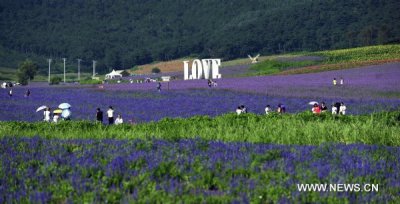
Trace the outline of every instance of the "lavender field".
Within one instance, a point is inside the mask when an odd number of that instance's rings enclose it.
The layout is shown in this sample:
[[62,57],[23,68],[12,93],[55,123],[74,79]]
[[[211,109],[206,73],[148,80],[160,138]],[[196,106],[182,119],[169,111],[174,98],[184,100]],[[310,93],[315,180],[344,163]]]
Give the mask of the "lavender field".
[[[400,63],[390,64],[345,70],[319,73],[287,76],[272,76],[241,78],[229,78],[217,80],[218,86],[209,88],[204,80],[181,81],[164,82],[161,93],[156,92],[156,83],[130,84],[105,84],[103,89],[96,86],[81,86],[77,85],[57,86],[50,86],[43,84],[32,84],[27,87],[17,87],[13,89],[14,97],[9,97],[5,89],[1,89],[0,100],[2,106],[0,110],[0,120],[7,121],[13,120],[20,121],[38,121],[42,120],[42,114],[35,112],[36,108],[42,105],[46,105],[56,108],[59,103],[67,102],[72,105],[72,119],[94,120],[96,107],[100,107],[104,112],[110,104],[115,108],[117,114],[121,114],[125,119],[140,122],[156,121],[166,117],[188,117],[196,115],[204,115],[215,116],[234,111],[238,105],[245,105],[251,113],[263,114],[265,106],[269,104],[274,110],[279,103],[284,103],[289,113],[301,112],[310,110],[309,101],[324,101],[329,105],[340,100],[347,105],[349,114],[366,114],[374,112],[397,110],[400,104]],[[331,81],[333,77],[345,79],[345,85],[332,87]],[[24,93],[29,88],[32,93],[30,97],[24,97]]]
[[[52,86],[42,83],[31,83],[28,87],[13,87],[13,97],[8,96],[6,88],[0,92],[0,203],[178,203],[374,203],[398,203],[400,199],[400,151],[399,147],[400,95],[400,62],[376,66],[311,74],[219,79],[217,87],[209,88],[205,80],[163,82],[161,92],[156,91],[156,83],[128,84],[82,85],[75,84]],[[43,112],[34,112],[38,106],[45,105],[54,108],[65,101],[72,105],[72,120],[51,124],[42,122]],[[309,101],[323,101],[329,106],[334,102],[344,102],[347,107],[347,116],[333,116],[329,114],[313,115],[310,111]],[[94,121],[97,106],[105,112],[110,104],[114,107],[116,114],[121,114],[126,122],[140,123],[108,126],[86,121]],[[344,190],[300,190],[300,184],[354,185],[350,189]],[[265,106],[269,104],[274,110],[279,103],[285,104],[289,114],[271,113],[267,116],[263,115]],[[251,114],[235,115],[235,108],[243,103]],[[331,85],[333,77],[345,79],[345,85]],[[32,94],[28,97],[23,97],[28,88]]]
[[[72,140],[32,138],[16,138],[6,137],[1,139],[0,159],[1,163],[0,174],[0,203],[11,201],[21,203],[28,202],[41,203],[56,202],[98,203],[113,202],[167,202],[175,203],[179,201],[194,203],[271,203],[315,202],[332,203],[372,203],[400,202],[400,164],[398,160],[400,153],[399,147],[390,147],[356,144],[352,145],[328,144],[317,146],[305,146],[241,143],[228,143],[195,139],[172,142],[164,140]],[[346,184],[358,184],[362,187],[346,191],[305,192],[298,189],[298,184],[311,184],[309,183]],[[375,185],[376,188],[364,188],[365,185]]]

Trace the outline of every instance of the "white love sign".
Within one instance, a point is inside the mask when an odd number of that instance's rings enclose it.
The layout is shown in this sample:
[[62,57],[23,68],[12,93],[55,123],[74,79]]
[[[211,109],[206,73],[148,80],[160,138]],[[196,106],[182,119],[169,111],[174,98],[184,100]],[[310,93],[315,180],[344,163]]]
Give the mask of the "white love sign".
[[201,59],[196,59],[192,61],[191,74],[189,74],[189,61],[183,61],[184,65],[184,80],[196,79],[200,79],[204,78],[205,79],[209,79],[210,77],[210,70],[211,72],[211,78],[214,79],[221,78],[221,74],[219,72],[219,67],[221,64],[221,59],[205,59],[199,60]]

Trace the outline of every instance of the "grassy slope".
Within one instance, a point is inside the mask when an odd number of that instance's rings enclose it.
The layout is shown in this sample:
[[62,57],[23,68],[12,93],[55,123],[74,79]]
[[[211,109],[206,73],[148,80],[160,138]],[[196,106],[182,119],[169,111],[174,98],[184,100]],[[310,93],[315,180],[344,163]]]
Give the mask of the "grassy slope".
[[[358,66],[387,63],[388,62],[396,62],[400,61],[400,44],[396,44],[394,45],[381,45],[347,49],[311,52],[287,53],[289,54],[266,56],[260,56],[258,64],[252,65],[251,72],[247,75],[290,74],[294,74],[316,72],[347,68],[352,68]],[[160,68],[161,72],[178,72],[183,70],[183,65],[182,61],[190,58],[186,58],[164,62],[158,62],[150,64],[138,66],[137,69],[131,72],[138,74],[150,74],[152,68],[156,67]],[[241,65],[250,65],[251,61],[247,58],[238,59],[222,62],[222,67],[227,67]],[[302,56],[320,56],[325,60],[319,61],[290,61],[291,58],[301,57]],[[285,58],[290,60],[288,61],[278,61],[277,58]]]
[[248,74],[251,75],[284,74],[299,74],[334,70],[351,68],[361,66],[380,64],[392,62],[400,62],[400,44],[396,44],[394,45],[382,45],[365,47],[346,49],[305,53],[293,56],[297,57],[300,56],[319,56],[325,59],[322,61],[311,61],[289,62],[282,62],[272,59],[264,61],[252,66],[253,72]]
[[171,119],[167,118],[160,121],[135,125],[125,124],[121,126],[105,126],[87,121],[76,122],[62,122],[58,124],[50,124],[42,122],[33,123],[23,122],[0,122],[0,137],[7,136],[32,136],[39,135],[48,138],[62,138],[66,139],[77,138],[104,138],[133,139],[138,138],[145,139],[151,137],[169,139],[195,138],[199,137],[208,140],[237,141],[263,143],[286,144],[317,145],[328,142],[377,144],[382,145],[400,146],[400,111],[387,113],[381,113],[363,116],[348,116],[334,117],[329,114],[318,116],[308,113],[277,115],[279,114],[263,115],[246,114],[238,116],[234,114],[227,114],[213,118],[206,116],[197,116],[186,119]]

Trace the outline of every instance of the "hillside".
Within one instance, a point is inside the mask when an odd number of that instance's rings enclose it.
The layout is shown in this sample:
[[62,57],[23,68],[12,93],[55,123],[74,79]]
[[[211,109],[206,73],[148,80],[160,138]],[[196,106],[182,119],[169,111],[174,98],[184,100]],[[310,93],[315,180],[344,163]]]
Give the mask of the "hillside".
[[374,0],[360,1],[341,0],[337,1],[287,0],[282,1],[268,0],[245,1],[241,0],[217,1],[213,0],[195,1],[177,1],[173,0],[153,1],[133,0],[100,1],[92,0],[85,1],[67,0],[58,1],[36,0],[29,1],[19,0],[2,0],[0,4],[0,67],[16,67],[18,63],[28,57],[39,63],[42,69],[46,69],[46,59],[50,57],[54,59],[65,57],[69,60],[66,69],[75,69],[77,57],[84,59],[83,68],[90,69],[90,60],[97,60],[98,73],[104,73],[113,68],[131,68],[135,65],[145,64],[155,61],[166,61],[187,56],[216,57],[226,60],[243,57],[249,54],[259,53],[266,55],[296,51],[313,51],[400,42],[400,5],[397,0],[378,1]]
[[[354,48],[312,52],[292,53],[276,55],[260,56],[258,64],[251,64],[251,61],[247,58],[240,58],[222,62],[221,70],[220,70],[224,77],[232,77],[258,75],[285,74],[298,74],[343,69],[371,65],[382,64],[400,61],[400,44],[394,44],[392,45],[383,45]],[[156,67],[160,69],[161,73],[178,72],[183,72],[183,59],[175,60],[153,63],[139,66],[131,73],[138,74],[150,74],[153,67]]]

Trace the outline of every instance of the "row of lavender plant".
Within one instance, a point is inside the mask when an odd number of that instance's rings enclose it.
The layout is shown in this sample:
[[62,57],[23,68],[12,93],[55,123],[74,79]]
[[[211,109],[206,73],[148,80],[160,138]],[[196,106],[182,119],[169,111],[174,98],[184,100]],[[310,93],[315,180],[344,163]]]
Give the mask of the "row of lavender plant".
[[31,96],[24,98],[25,88],[16,88],[12,97],[7,96],[6,90],[1,90],[0,99],[1,106],[0,111],[0,120],[7,121],[41,121],[43,117],[43,112],[35,113],[37,107],[44,105],[50,106],[54,110],[60,103],[67,102],[71,104],[72,120],[94,120],[97,106],[105,112],[110,104],[118,115],[120,113],[127,123],[129,120],[137,122],[157,121],[166,117],[188,117],[196,115],[204,115],[215,116],[235,111],[236,107],[244,104],[251,113],[264,114],[265,105],[270,105],[274,111],[279,103],[285,104],[288,113],[295,113],[305,111],[310,111],[311,107],[308,103],[311,101],[325,101],[329,107],[334,102],[344,102],[347,106],[347,114],[365,114],[374,112],[395,110],[400,104],[400,99],[390,99],[386,98],[378,99],[360,98],[352,99],[339,97],[335,98],[319,97],[282,97],[263,94],[249,93],[213,89],[165,90],[159,93],[155,90],[149,91],[120,91],[102,90],[88,87],[84,88],[72,87],[67,88],[55,87],[31,87]]
[[[367,98],[380,98],[384,92],[400,92],[400,63],[388,63],[390,64],[377,65],[359,68],[332,71],[317,73],[282,76],[261,76],[257,77],[227,78],[217,79],[218,89],[223,89],[247,91],[280,96],[311,97],[328,97],[333,98],[337,97],[358,98],[362,97]],[[207,88],[207,80],[192,80],[186,81],[181,80],[163,84],[163,89],[179,89],[202,88]],[[106,85],[105,88],[113,90],[155,90],[156,85],[152,83],[147,83],[143,84],[128,84]],[[332,82],[333,78],[344,78],[344,86],[338,87],[333,87]]]
[[[199,139],[181,140],[177,142],[171,142],[164,140],[85,140],[81,139],[73,140],[13,137],[0,138],[0,203],[16,202],[21,203],[27,202],[42,203],[53,202],[57,203],[74,202],[114,203],[119,202],[176,202],[181,201],[193,203],[210,202],[266,203],[273,202],[287,203],[296,202],[350,203],[389,202],[399,202],[400,163],[398,159],[400,155],[400,148],[371,145],[360,145],[328,144],[317,146],[307,146],[240,143],[226,143],[218,141],[206,141]],[[300,192],[296,184],[310,184],[311,183],[334,184],[373,184],[380,187],[371,192],[352,191],[332,192]]]

